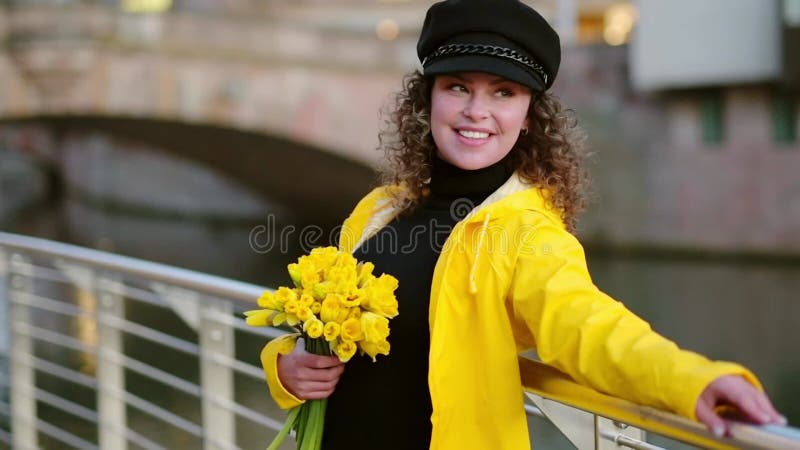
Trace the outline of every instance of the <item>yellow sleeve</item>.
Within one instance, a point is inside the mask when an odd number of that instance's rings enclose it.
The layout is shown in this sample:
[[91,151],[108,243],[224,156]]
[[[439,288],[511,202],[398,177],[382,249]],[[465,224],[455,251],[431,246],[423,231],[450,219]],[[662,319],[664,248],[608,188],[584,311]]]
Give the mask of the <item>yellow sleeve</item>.
[[572,235],[557,225],[544,221],[528,237],[520,251],[511,284],[509,296],[515,337],[520,342],[534,343],[542,361],[567,373],[577,381],[600,391],[638,403],[670,410],[694,420],[696,403],[704,389],[719,376],[738,373],[760,389],[760,383],[752,373],[738,364],[710,360],[698,354],[678,348],[676,344],[653,331],[648,323],[635,315],[618,302],[599,290],[591,281],[582,247]]
[[306,402],[298,398],[291,393],[282,385],[278,376],[277,365],[278,354],[285,355],[291,353],[300,334],[295,333],[281,336],[270,341],[266,345],[262,350],[260,357],[270,392],[273,399],[281,409],[290,409]]

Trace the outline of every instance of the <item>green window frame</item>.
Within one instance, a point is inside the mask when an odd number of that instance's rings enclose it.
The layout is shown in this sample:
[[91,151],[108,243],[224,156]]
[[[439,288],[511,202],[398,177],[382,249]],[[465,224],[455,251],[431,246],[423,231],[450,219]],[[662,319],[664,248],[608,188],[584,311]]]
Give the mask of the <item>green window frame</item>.
[[724,140],[725,136],[724,117],[725,104],[724,103],[723,92],[719,89],[705,91],[702,101],[701,113],[702,135],[703,142],[707,144],[721,144]]
[[793,93],[781,90],[774,90],[772,97],[772,133],[774,142],[778,144],[789,145],[796,143],[798,123],[797,117],[798,107],[797,96]]

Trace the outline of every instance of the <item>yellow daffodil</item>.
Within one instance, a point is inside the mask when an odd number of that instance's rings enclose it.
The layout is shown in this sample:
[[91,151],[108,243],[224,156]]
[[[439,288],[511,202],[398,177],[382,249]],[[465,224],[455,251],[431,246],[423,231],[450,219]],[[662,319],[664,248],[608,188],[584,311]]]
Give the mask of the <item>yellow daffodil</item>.
[[319,314],[322,306],[321,302],[315,301],[310,305],[310,308],[313,314]]
[[355,343],[351,341],[341,340],[336,346],[334,350],[335,354],[338,356],[340,361],[345,362],[349,361],[355,353],[357,349],[357,347]]
[[387,355],[389,354],[390,346],[389,342],[385,340],[376,342],[372,342],[364,340],[358,342],[358,346],[362,351],[372,358],[372,362],[376,362],[376,355],[380,354]]
[[310,308],[311,307],[304,306],[300,305],[296,311],[296,315],[300,321],[306,322],[313,317],[315,316]]
[[284,311],[288,314],[296,314],[297,312],[300,307],[298,300],[294,299],[285,302],[284,304],[283,311]]
[[358,265],[358,286],[363,287],[367,281],[375,277],[371,274],[374,269],[374,265],[370,262],[363,262]]
[[272,326],[279,326],[285,322],[287,321],[287,314],[283,312],[279,312],[279,313],[273,315],[272,318]]
[[325,340],[329,342],[333,341],[339,337],[340,333],[341,326],[336,322],[331,322],[325,323],[323,333]]
[[298,263],[292,263],[287,266],[289,275],[296,287],[301,287],[303,286],[302,282],[301,271]]
[[266,326],[271,325],[270,317],[275,311],[271,310],[264,309],[260,310],[255,310],[247,311],[244,313],[246,317],[246,323],[251,326]]
[[349,310],[343,307],[341,300],[341,296],[337,294],[328,294],[323,301],[320,310],[320,319],[326,323],[332,321],[340,323],[346,320]]
[[299,303],[303,306],[308,307],[312,306],[311,305],[315,300],[311,294],[303,291],[298,294],[299,296]]
[[278,310],[283,310],[283,303],[276,299],[274,292],[270,291],[265,291],[259,298],[257,302],[260,307],[265,309]]
[[395,317],[398,313],[398,305],[394,293],[398,285],[397,279],[387,274],[386,273],[368,283],[364,290],[366,295],[361,301],[362,308],[388,318]]
[[341,325],[341,335],[342,339],[350,341],[357,341],[362,339],[362,332],[360,319],[355,318],[351,318],[344,321]]
[[352,307],[354,308],[350,308],[347,318],[348,319],[354,318],[356,319],[360,319],[362,312],[361,308],[357,307]]
[[284,305],[289,301],[292,300],[296,301],[298,299],[296,290],[285,287],[279,287],[274,294],[274,299]]
[[323,322],[315,317],[311,316],[311,318],[305,321],[303,325],[303,329],[310,338],[318,338],[323,335],[324,327]]
[[389,326],[387,318],[371,312],[362,312],[360,319],[362,332],[366,341],[376,343],[386,340],[389,334]]

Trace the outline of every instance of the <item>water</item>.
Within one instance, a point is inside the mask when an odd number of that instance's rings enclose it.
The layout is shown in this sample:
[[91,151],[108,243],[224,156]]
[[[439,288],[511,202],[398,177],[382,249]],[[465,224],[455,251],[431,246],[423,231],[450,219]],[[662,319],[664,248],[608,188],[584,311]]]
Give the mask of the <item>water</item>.
[[[800,338],[799,316],[800,264],[749,263],[720,260],[623,256],[611,253],[589,252],[588,261],[596,284],[650,322],[653,328],[687,348],[715,358],[741,362],[756,372],[778,407],[794,425],[800,424],[800,359],[795,348]],[[4,229],[94,247],[101,247],[125,254],[265,285],[285,283],[285,264],[301,253],[298,246],[291,247],[286,253],[257,254],[249,247],[248,236],[253,224],[212,224],[165,218],[150,218],[100,210],[73,200],[62,198],[42,209],[29,211],[5,222]],[[200,405],[197,400],[127,372],[130,391],[199,424]],[[199,376],[195,362],[181,356],[154,358],[163,348],[139,339],[125,338],[126,353],[143,360],[154,360],[156,366],[196,383]],[[129,418],[135,430],[145,434],[155,433],[168,448],[198,448],[200,441],[177,428],[159,424],[133,408],[128,408]],[[195,333],[176,318],[152,307],[138,306],[125,313],[133,320],[192,340]],[[265,383],[240,376],[236,401],[261,412],[280,417],[268,396]],[[242,448],[262,448],[272,433],[245,421],[237,423]],[[37,354],[50,354],[70,366],[91,372],[93,362],[82,355],[39,346]],[[41,412],[54,423],[68,423],[71,431],[92,440],[91,425],[44,407]],[[255,364],[263,341],[238,334],[237,357]],[[531,419],[533,429],[549,443],[537,448],[569,448],[564,440],[537,419]],[[72,387],[68,394],[74,401],[90,406],[94,403],[93,391]],[[50,321],[41,325],[77,334],[83,328],[73,321]],[[58,391],[65,384],[54,377],[40,375],[39,386]],[[44,438],[41,445],[46,448],[58,448],[57,442]]]

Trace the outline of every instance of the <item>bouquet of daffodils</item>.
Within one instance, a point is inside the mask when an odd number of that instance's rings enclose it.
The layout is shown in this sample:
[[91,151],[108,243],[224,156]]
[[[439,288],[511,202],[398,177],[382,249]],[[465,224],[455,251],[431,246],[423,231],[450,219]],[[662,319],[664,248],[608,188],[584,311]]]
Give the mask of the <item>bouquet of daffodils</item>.
[[[359,262],[349,253],[338,251],[334,246],[315,249],[288,266],[289,275],[294,283],[295,288],[281,287],[274,292],[266,291],[257,301],[262,309],[245,312],[247,324],[253,326],[275,326],[286,324],[296,328],[304,339],[306,351],[320,355],[336,355],[343,362],[350,360],[358,351],[375,359],[378,354],[388,355],[390,347],[387,338],[389,334],[388,319],[398,315],[398,305],[394,293],[398,286],[398,280],[387,274],[373,276],[374,265],[369,262]],[[292,409],[283,428],[267,449],[277,449],[292,428],[296,431],[297,449],[302,450],[319,450],[321,445],[327,399],[308,401]]]

